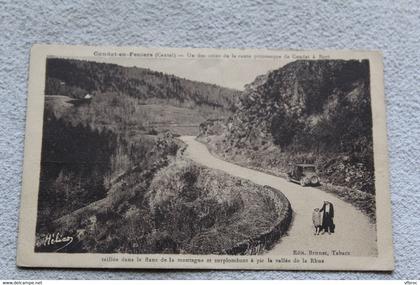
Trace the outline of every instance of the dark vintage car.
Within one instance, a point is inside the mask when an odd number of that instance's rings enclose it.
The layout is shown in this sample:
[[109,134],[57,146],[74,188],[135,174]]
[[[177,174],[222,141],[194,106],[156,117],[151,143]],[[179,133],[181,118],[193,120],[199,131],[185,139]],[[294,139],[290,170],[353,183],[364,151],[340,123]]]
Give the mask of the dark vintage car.
[[298,183],[302,186],[313,185],[319,185],[320,183],[320,179],[316,172],[316,168],[315,165],[311,164],[295,164],[289,173],[287,173],[287,179],[288,181],[292,181]]

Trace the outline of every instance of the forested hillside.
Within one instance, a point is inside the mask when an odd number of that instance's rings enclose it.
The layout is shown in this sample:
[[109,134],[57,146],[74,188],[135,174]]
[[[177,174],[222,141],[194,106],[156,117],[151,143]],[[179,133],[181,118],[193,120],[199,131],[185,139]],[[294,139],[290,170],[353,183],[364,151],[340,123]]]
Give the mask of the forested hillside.
[[111,174],[111,159],[117,139],[115,135],[109,131],[100,132],[82,124],[72,125],[52,115],[50,110],[46,109],[44,113],[45,117],[43,131],[41,171],[40,178],[40,187],[38,209],[38,227],[45,227],[53,220],[106,196],[105,177]]
[[238,91],[206,83],[193,81],[177,77],[172,75],[136,67],[126,67],[114,64],[71,59],[53,58],[48,58],[46,68],[47,76],[45,92],[46,95],[63,95],[75,98],[81,98],[87,94],[106,93],[111,93],[116,92],[119,94],[127,95],[141,100],[143,104],[166,101],[176,106],[187,107],[192,107],[203,106],[214,109],[221,113],[229,112],[233,110],[235,97],[238,93]]

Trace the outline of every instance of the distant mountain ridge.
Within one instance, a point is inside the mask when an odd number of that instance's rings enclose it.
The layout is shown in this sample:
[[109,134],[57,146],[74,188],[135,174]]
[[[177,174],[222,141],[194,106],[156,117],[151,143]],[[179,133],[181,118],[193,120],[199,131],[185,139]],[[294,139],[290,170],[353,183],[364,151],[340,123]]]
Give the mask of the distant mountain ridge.
[[219,109],[233,110],[235,98],[240,91],[222,87],[212,84],[194,81],[182,78],[172,75],[137,67],[127,67],[109,63],[105,63],[83,60],[59,58],[48,58],[46,69],[47,75],[45,91],[45,95],[63,95],[75,98],[83,98],[87,93],[104,92],[117,92],[125,94],[138,99],[147,100],[149,99],[154,100],[158,99],[171,100],[180,106],[187,106],[191,107],[205,105]]

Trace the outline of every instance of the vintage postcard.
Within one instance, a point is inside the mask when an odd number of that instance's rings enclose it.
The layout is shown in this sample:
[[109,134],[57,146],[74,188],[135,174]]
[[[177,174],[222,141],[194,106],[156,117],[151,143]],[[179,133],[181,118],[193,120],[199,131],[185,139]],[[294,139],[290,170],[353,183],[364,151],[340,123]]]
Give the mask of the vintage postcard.
[[35,267],[214,269],[314,270],[390,270],[394,268],[388,171],[382,58],[381,53],[366,51],[288,51],[261,49],[192,49],[35,45],[31,50],[26,136],[17,261],[18,266]]

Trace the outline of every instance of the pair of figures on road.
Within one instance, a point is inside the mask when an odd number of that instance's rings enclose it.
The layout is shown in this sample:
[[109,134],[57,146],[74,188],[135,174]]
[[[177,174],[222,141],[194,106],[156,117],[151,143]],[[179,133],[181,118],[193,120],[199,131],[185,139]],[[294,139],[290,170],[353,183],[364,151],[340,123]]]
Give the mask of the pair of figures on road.
[[318,207],[314,209],[312,216],[313,223],[315,228],[315,232],[314,235],[324,234],[327,233],[329,234],[334,233],[335,227],[335,225],[333,221],[334,215],[334,207],[332,203],[328,201],[324,201],[324,203],[320,210]]

